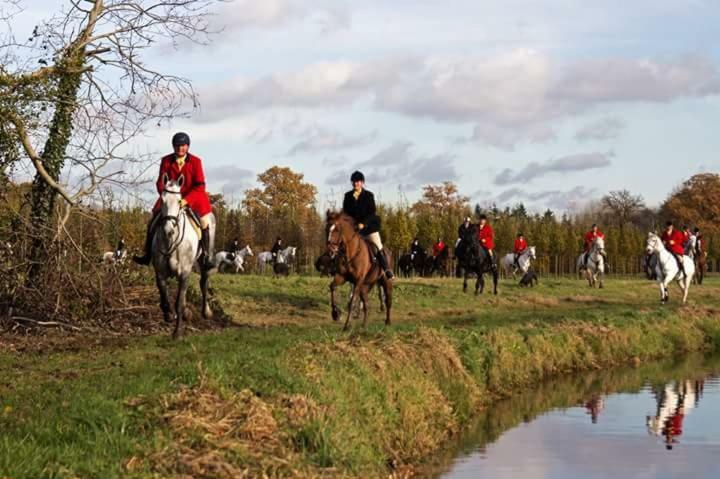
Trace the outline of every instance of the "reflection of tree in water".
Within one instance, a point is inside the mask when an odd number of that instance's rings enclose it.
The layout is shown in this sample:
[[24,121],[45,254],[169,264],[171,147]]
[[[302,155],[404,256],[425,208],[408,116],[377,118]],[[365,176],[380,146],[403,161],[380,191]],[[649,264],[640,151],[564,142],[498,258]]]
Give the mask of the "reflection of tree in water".
[[685,380],[668,383],[663,386],[653,386],[652,390],[656,400],[656,411],[654,415],[648,415],[646,419],[649,434],[663,439],[666,449],[671,450],[674,444],[678,443],[678,437],[683,434],[683,423],[685,416],[698,406],[704,387],[704,379],[696,379],[694,380]]

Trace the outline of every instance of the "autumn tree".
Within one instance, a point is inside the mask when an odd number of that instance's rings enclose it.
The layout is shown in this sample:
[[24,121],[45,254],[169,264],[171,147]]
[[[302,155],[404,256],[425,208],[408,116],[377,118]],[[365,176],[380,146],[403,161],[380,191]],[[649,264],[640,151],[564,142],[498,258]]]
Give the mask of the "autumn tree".
[[610,192],[601,198],[601,205],[610,213],[612,219],[622,230],[626,224],[632,220],[637,214],[645,208],[645,203],[642,195],[634,195],[626,189]]

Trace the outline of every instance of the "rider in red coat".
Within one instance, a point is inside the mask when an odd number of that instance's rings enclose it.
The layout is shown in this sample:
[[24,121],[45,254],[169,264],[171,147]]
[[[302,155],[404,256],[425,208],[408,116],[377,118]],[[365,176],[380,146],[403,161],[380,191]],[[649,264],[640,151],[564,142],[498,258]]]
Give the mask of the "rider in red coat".
[[[593,224],[590,231],[586,232],[584,236],[584,263],[586,267],[589,256],[589,253],[593,243],[596,238],[605,238],[604,234],[600,231],[597,224]],[[604,257],[606,263],[608,258]]]
[[684,263],[683,259],[684,251],[685,236],[683,232],[675,229],[672,221],[668,221],[666,224],[666,229],[661,236],[661,239],[666,249],[673,254],[681,271],[684,273]]
[[483,214],[479,218],[477,237],[481,246],[487,251],[491,259],[491,265],[494,270],[497,266],[494,257],[494,232],[487,220],[487,216]]
[[[162,194],[164,187],[164,178],[166,174],[169,180],[176,180],[182,175],[184,179],[181,189],[181,207],[189,207],[201,221],[201,247],[203,254],[203,262],[206,269],[212,268],[211,229],[212,208],[205,187],[205,178],[201,159],[189,153],[190,139],[186,133],[176,133],[172,139],[174,153],[162,157],[156,186],[158,194]],[[153,208],[153,216],[148,226],[145,243],[144,255],[134,257],[135,262],[144,265],[150,264],[152,243],[155,231],[155,221],[159,214],[163,202],[159,197]]]
[[437,257],[445,250],[446,246],[442,239],[438,238],[437,242],[433,245],[433,257]]
[[518,262],[519,258],[528,248],[528,244],[522,232],[519,232],[515,241],[514,242],[514,265],[519,268]]

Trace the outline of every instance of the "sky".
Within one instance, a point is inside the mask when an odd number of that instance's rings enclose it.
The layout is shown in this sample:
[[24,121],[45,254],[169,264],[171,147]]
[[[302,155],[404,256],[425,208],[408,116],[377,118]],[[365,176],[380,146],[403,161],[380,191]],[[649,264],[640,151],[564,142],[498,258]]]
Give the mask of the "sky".
[[[203,158],[209,189],[240,201],[244,189],[254,185],[258,173],[274,165],[289,166],[318,187],[321,206],[332,205],[349,186],[350,172],[360,168],[368,178],[367,185],[383,202],[414,201],[425,184],[454,181],[473,203],[511,205],[521,201],[532,210],[572,210],[608,191],[627,188],[655,206],[685,179],[698,172],[720,170],[720,134],[720,43],[716,32],[720,19],[720,2],[708,0],[604,0],[596,2],[565,0],[440,1],[238,0],[219,5],[211,22],[222,31],[206,46],[183,44],[176,49],[161,44],[145,61],[166,72],[190,77],[199,94],[200,106],[191,116],[137,138],[137,148],[166,154],[173,131],[186,130],[192,138],[191,151]],[[21,31],[56,8],[61,0],[31,0],[15,27]]]

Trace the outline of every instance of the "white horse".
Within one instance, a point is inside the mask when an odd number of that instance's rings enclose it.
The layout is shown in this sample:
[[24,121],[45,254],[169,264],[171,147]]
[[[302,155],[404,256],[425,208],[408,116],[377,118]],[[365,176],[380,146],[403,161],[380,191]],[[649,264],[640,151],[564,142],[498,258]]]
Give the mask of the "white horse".
[[294,264],[295,260],[297,247],[289,246],[288,247],[278,252],[277,261],[279,263],[286,263],[290,266]]
[[224,251],[218,252],[215,256],[215,263],[217,266],[219,272],[221,272],[225,266],[234,266],[236,275],[240,271],[244,271],[244,264],[246,256],[253,256],[253,252],[248,244],[243,248],[233,254],[232,259],[229,258],[231,253]]
[[[167,174],[162,177],[163,190],[161,194],[162,208],[158,217],[152,244],[152,262],[155,272],[157,285],[160,295],[161,308],[166,322],[171,322],[173,315],[168,298],[168,278],[177,277],[178,286],[174,312],[175,326],[173,337],[177,338],[182,335],[186,295],[190,273],[200,257],[200,233],[193,227],[185,209],[180,207],[181,189],[184,182],[183,174],[176,180],[169,180]],[[202,295],[202,315],[206,318],[212,317],[212,312],[207,301],[209,273],[204,267],[200,267],[200,287]],[[212,215],[210,225],[212,239],[215,226],[215,219]]]
[[658,259],[655,272],[660,286],[661,298],[661,303],[667,303],[669,296],[668,286],[675,279],[683,292],[683,297],[682,304],[686,303],[690,285],[695,272],[695,267],[694,262],[690,257],[683,255],[682,260],[684,273],[680,271],[679,267],[674,255],[665,248],[660,237],[650,231],[647,238],[646,247],[646,253],[649,255],[657,255]]
[[124,264],[127,257],[127,250],[123,249],[121,252],[119,257],[116,257],[116,252],[112,251],[105,252],[102,256],[101,262],[108,266],[118,264]]
[[257,261],[258,271],[260,274],[264,273],[265,269],[267,265],[272,263],[273,257],[271,251],[265,251],[257,254]]
[[578,257],[577,264],[578,275],[584,273],[584,277],[588,280],[589,287],[593,287],[597,284],[599,288],[603,288],[605,269],[604,256],[605,252],[604,243],[604,238],[600,237],[596,237],[591,245],[586,265],[585,260],[585,252]]
[[512,275],[513,279],[514,279],[517,272],[521,272],[523,276],[528,271],[531,265],[531,261],[536,259],[536,246],[530,246],[520,255],[517,262],[517,267],[515,264],[515,253],[509,253],[504,256],[502,260],[502,265],[505,272],[506,276]]

